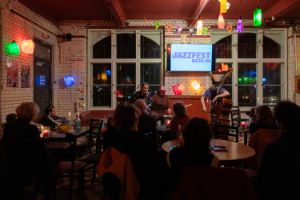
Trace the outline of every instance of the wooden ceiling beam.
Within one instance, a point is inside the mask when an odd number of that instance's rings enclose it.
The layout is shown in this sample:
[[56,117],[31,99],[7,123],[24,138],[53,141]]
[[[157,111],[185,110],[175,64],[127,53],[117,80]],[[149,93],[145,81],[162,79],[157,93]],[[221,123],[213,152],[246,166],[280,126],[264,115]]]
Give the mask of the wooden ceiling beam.
[[194,13],[192,18],[188,20],[187,19],[188,25],[189,26],[191,26],[195,24],[203,11],[207,5],[210,0],[201,0],[196,9]]
[[119,27],[125,27],[126,25],[126,16],[124,11],[119,0],[105,0],[105,2],[114,20]]
[[272,6],[263,13],[265,19],[266,18],[272,18],[274,15],[274,17],[278,17],[282,16],[282,15],[287,13],[297,5],[295,4],[299,4],[299,0],[280,0]]

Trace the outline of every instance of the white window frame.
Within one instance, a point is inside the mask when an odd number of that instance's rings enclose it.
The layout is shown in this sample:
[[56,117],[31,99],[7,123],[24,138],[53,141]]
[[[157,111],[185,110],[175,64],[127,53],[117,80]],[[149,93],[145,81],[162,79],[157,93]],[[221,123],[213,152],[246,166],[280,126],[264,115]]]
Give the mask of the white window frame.
[[[163,75],[164,65],[163,58],[164,60],[163,50],[164,46],[163,41],[163,31],[159,29],[160,35],[160,46],[161,58],[153,59],[142,59],[140,55],[140,35],[144,32],[159,32],[156,30],[138,30],[130,29],[126,30],[126,29],[122,30],[106,29],[88,29],[88,50],[87,57],[88,55],[87,62],[88,69],[87,78],[87,108],[94,110],[110,110],[114,109],[117,105],[117,99],[115,94],[117,85],[116,83],[117,79],[116,68],[117,63],[136,63],[136,90],[138,90],[140,86],[141,63],[160,63],[161,67],[160,82],[163,83]],[[111,103],[111,107],[97,106],[92,106],[93,98],[93,85],[92,75],[93,71],[92,70],[93,64],[100,64],[103,63],[111,63],[111,91],[112,89],[111,97],[112,101]],[[120,59],[117,58],[117,41],[116,37],[118,33],[135,33],[136,37],[136,58],[132,58]],[[94,40],[91,35],[96,32],[101,36],[101,32],[109,32],[111,35],[111,59],[104,59],[92,58],[92,53],[93,49],[92,48]]]
[[[271,28],[269,29],[248,29],[244,30],[244,33],[257,33],[256,41],[257,56],[256,58],[246,59],[242,58],[238,58],[238,33],[234,32],[235,33],[230,33],[223,31],[217,30],[212,32],[213,38],[213,43],[217,42],[221,39],[226,37],[232,34],[232,58],[225,58],[227,59],[219,58],[216,59],[216,63],[232,63],[233,70],[232,77],[232,94],[233,105],[238,105],[238,63],[256,63],[257,80],[259,81],[262,80],[263,72],[263,63],[281,63],[281,99],[287,99],[287,79],[286,81],[287,75],[287,67],[288,69],[287,62],[287,30],[278,28]],[[281,50],[282,54],[282,58],[263,58],[263,47],[262,43],[263,39],[263,31],[265,30],[269,31],[267,32],[278,31],[282,32],[284,41],[282,41],[283,47]],[[256,92],[257,96],[256,103],[258,105],[263,105],[263,84],[256,83],[257,88]],[[241,106],[241,110],[248,110],[251,108],[248,106]]]

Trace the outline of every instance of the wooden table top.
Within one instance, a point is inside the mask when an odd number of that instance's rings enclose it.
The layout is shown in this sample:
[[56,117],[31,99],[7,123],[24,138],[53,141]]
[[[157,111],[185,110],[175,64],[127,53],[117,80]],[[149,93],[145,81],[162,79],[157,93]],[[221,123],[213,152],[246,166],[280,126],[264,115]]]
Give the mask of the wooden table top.
[[[224,140],[216,139],[212,139],[211,141],[211,145],[214,146],[224,146],[226,150],[227,151],[218,151],[212,150],[212,153],[221,161],[227,161],[242,160],[247,159],[255,155],[255,150],[252,148],[242,143],[238,143]],[[175,146],[177,146],[177,140],[172,140],[166,142],[162,144],[162,149],[167,152],[168,152]]]

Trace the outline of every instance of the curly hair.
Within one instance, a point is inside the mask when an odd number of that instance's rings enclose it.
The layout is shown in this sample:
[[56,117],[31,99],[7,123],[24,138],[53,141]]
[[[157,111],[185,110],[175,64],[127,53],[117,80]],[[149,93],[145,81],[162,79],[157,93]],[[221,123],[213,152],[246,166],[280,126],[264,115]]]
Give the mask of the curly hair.
[[134,127],[138,120],[138,108],[128,103],[121,103],[123,104],[119,104],[115,110],[114,115],[114,119],[116,128],[121,128],[130,129]]
[[39,110],[40,112],[38,105],[34,102],[22,102],[16,109],[16,111],[18,118],[26,119],[27,120],[32,121],[36,120],[39,114]]

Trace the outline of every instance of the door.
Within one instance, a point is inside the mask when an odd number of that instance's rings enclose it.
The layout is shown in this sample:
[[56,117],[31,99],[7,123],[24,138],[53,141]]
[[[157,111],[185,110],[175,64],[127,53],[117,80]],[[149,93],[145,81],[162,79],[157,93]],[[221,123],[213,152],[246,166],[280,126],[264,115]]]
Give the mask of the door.
[[52,77],[51,73],[52,63],[52,48],[51,46],[46,44],[39,40],[34,39],[34,43],[35,41],[34,62],[34,102],[36,102],[40,108],[40,115],[42,115],[48,105],[52,104]]

